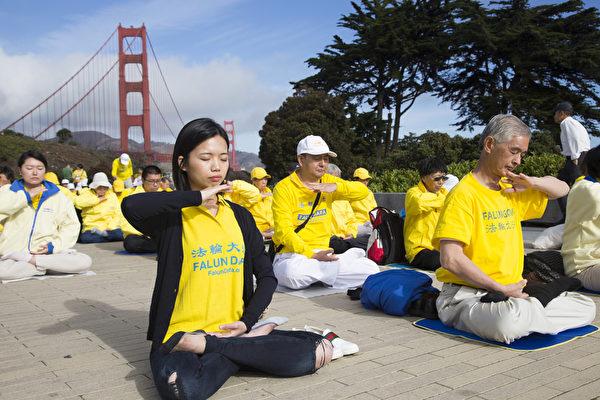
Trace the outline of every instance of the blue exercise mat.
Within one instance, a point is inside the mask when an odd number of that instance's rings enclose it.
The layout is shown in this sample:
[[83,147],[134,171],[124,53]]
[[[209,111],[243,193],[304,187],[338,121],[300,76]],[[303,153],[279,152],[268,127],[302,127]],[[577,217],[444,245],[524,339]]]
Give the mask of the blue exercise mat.
[[590,325],[561,332],[555,335],[534,333],[516,340],[510,344],[502,343],[481,338],[473,334],[445,326],[440,320],[423,319],[413,322],[413,325],[424,329],[480,342],[509,349],[523,351],[532,351],[541,350],[557,346],[571,341],[577,338],[586,336],[594,333],[599,329],[595,325]]
[[137,256],[143,256],[150,255],[148,256],[156,255],[156,253],[130,253],[124,250],[119,250],[121,251],[115,251],[115,253],[113,254],[120,255],[124,255],[128,256],[132,255]]

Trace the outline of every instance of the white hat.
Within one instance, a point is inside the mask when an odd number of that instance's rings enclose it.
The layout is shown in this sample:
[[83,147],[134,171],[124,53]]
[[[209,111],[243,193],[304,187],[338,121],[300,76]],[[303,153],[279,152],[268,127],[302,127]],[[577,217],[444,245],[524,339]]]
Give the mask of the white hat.
[[126,153],[122,153],[120,157],[120,163],[123,165],[128,165],[130,160],[130,156]]
[[69,182],[69,180],[67,179],[62,179],[61,181],[61,185],[64,184],[68,184]]
[[73,183],[69,183],[68,182],[67,189],[72,190],[74,190],[75,189],[75,185]]
[[94,175],[93,180],[89,186],[91,189],[95,189],[100,186],[109,187],[107,188],[112,188],[112,186],[109,182],[106,174],[102,172],[99,172]]
[[297,150],[297,155],[305,154],[318,155],[327,154],[331,157],[337,157],[337,154],[329,150],[329,148],[325,141],[319,136],[309,135],[303,139],[298,143]]
[[88,178],[84,178],[79,182],[82,187],[87,187],[88,185]]

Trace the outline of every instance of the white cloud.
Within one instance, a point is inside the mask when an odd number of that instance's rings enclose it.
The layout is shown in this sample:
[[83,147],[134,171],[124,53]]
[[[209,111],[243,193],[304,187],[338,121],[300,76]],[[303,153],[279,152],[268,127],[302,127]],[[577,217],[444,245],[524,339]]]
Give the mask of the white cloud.
[[[257,152],[260,140],[258,132],[264,122],[264,118],[267,113],[278,108],[292,89],[279,87],[275,88],[259,80],[256,72],[244,66],[239,59],[228,56],[210,60],[207,64],[185,62],[180,58],[170,58],[160,61],[162,70],[184,122],[200,117],[210,117],[221,123],[225,120],[234,120],[236,135],[236,146],[238,150]],[[87,57],[81,54],[72,54],[54,58],[44,55],[29,54],[17,55],[7,55],[0,47],[0,127],[3,128],[31,109],[61,85],[82,65],[87,61]],[[159,105],[176,134],[181,126],[173,108],[168,105],[166,101],[162,101]],[[154,93],[156,99],[167,97],[166,93]],[[151,88],[156,87],[156,82],[151,82]],[[151,79],[160,80],[157,74]],[[158,140],[169,140],[168,136]]]

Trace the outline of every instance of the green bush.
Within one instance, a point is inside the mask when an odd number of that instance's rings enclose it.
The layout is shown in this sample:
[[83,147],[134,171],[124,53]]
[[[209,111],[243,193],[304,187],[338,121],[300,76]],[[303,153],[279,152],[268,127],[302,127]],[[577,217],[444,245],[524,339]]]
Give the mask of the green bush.
[[[419,182],[420,178],[416,169],[394,169],[384,171],[381,173],[372,173],[373,178],[370,182],[369,186],[372,192],[405,192]],[[515,169],[515,173],[523,173],[530,176],[544,176],[548,175],[555,176],[562,167],[564,163],[564,158],[560,155],[548,153],[543,153],[538,155],[534,154],[525,157],[521,165]],[[470,160],[468,161],[455,162],[448,165],[448,173],[456,176],[461,179],[476,167],[477,160]]]

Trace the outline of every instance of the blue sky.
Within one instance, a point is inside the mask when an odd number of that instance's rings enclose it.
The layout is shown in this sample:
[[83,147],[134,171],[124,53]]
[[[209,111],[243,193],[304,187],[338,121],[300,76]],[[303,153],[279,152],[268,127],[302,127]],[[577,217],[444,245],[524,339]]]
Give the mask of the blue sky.
[[[0,0],[0,128],[28,110],[61,84],[97,50],[118,24],[138,26],[145,22],[151,40],[177,104],[185,121],[202,116],[209,116],[218,121],[235,120],[237,150],[257,152],[260,140],[258,133],[268,112],[275,110],[292,91],[289,82],[301,79],[311,74],[304,61],[324,49],[336,33],[348,38],[348,32],[337,27],[339,17],[352,11],[349,0],[273,0],[165,1],[161,0],[139,1],[59,1],[45,2],[25,0],[17,1]],[[454,123],[455,113],[435,98],[422,97],[402,120],[401,134],[412,132],[420,134],[429,129],[455,134]],[[587,1],[589,7],[596,1]]]

